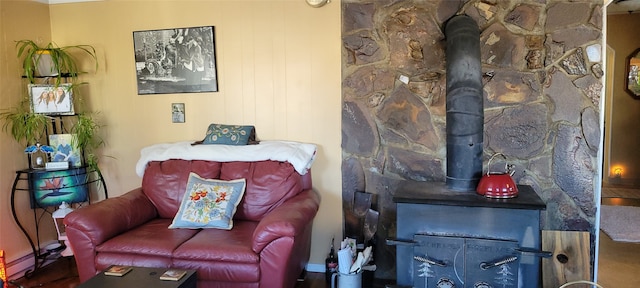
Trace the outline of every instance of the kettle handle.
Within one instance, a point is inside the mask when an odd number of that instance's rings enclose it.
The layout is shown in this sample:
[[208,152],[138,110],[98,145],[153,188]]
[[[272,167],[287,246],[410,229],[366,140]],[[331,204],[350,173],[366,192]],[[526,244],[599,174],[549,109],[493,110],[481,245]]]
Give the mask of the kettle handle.
[[[491,163],[495,157],[500,155],[501,156],[506,160],[507,159],[505,155],[502,153],[498,152],[494,154],[493,154],[488,161],[487,166],[487,174],[485,175],[489,176],[490,175]],[[511,177],[516,172],[512,170],[512,169],[514,165],[511,165],[507,163],[505,163],[505,170]]]

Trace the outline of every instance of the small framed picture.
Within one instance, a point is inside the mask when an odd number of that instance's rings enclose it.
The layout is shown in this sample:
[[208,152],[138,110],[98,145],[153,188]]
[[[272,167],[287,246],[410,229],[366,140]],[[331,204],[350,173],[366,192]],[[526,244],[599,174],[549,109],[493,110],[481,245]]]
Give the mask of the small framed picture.
[[28,85],[30,100],[31,112],[35,113],[55,115],[73,115],[74,113],[72,87],[70,83],[65,83],[57,86],[44,84],[30,84]]
[[77,141],[77,136],[74,134],[53,134],[49,136],[49,141],[50,145],[54,150],[51,157],[51,162],[69,162],[70,167],[82,167],[82,157],[80,149],[71,145]]
[[185,123],[185,104],[183,103],[172,103],[172,122],[175,123]]

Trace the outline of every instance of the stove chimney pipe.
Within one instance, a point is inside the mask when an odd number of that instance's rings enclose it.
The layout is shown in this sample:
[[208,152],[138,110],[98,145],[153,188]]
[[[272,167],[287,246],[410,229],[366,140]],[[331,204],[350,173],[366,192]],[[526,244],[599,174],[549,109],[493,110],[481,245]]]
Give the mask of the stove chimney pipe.
[[447,171],[446,182],[447,188],[457,191],[475,191],[482,174],[483,132],[484,117],[482,75],[480,57],[480,48],[479,29],[477,23],[471,18],[465,15],[457,15],[448,20],[445,27],[446,47],[446,136],[447,149],[446,161]]

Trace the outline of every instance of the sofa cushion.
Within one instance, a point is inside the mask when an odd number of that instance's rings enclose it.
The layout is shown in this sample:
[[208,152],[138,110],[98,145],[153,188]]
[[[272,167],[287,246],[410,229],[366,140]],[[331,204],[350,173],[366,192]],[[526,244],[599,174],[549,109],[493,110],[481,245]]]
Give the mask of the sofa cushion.
[[220,179],[227,180],[245,178],[247,182],[247,186],[245,194],[236,213],[235,218],[239,219],[255,221],[260,221],[264,216],[282,203],[293,197],[302,191],[302,179],[301,175],[297,173],[292,165],[288,162],[268,161],[258,161],[256,162],[228,162],[222,163],[220,173]]
[[190,172],[194,172],[204,178],[213,179],[219,179],[221,162],[212,161],[190,160],[183,160],[174,159],[166,161],[155,161],[149,162],[145,171],[142,182],[142,189],[145,194],[157,209],[160,218],[173,219],[179,208],[183,196],[185,192],[188,179]]
[[[182,229],[167,229],[172,219],[155,219],[117,236],[97,246],[95,250],[99,253],[104,252],[110,252],[118,254],[157,255],[158,256],[171,257],[175,249],[197,234],[198,230]],[[154,241],[149,241],[152,239],[157,239]]]
[[245,192],[246,183],[245,179],[237,179],[228,181],[215,179],[205,179],[192,172],[189,176],[186,191],[183,197],[180,207],[169,228],[188,228],[192,229],[205,228],[216,228],[228,230],[233,229],[233,216],[236,212],[237,206]]
[[202,279],[219,281],[248,282],[257,282],[260,278],[260,257],[252,249],[252,236],[257,226],[257,222],[249,221],[235,221],[233,230],[209,229],[203,229],[176,249],[173,254],[172,266],[179,268],[198,269],[198,278]]

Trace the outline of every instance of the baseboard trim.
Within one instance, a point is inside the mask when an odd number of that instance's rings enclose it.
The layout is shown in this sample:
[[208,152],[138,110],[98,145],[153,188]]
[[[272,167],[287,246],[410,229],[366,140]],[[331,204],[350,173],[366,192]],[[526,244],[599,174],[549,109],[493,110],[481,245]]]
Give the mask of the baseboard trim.
[[24,272],[29,271],[27,270],[33,269],[34,265],[34,257],[32,253],[29,253],[17,259],[7,263],[7,278],[15,280],[24,276]]
[[324,264],[320,264],[308,263],[306,267],[306,270],[309,272],[316,272],[325,273],[326,269]]
[[[33,270],[35,263],[35,259],[32,253],[26,253],[26,254],[16,259],[6,263],[6,268],[7,278],[11,280],[15,280],[24,277],[26,271]],[[42,268],[43,267],[57,260],[57,257],[48,259],[42,264]],[[49,244],[58,242],[55,240],[40,246],[45,247]],[[41,249],[44,250],[44,248]]]

